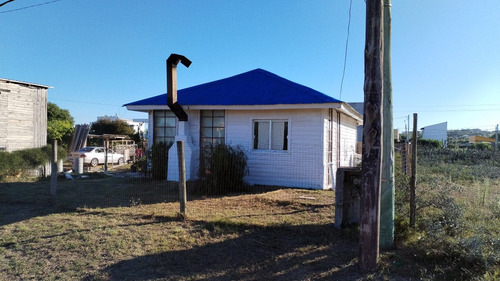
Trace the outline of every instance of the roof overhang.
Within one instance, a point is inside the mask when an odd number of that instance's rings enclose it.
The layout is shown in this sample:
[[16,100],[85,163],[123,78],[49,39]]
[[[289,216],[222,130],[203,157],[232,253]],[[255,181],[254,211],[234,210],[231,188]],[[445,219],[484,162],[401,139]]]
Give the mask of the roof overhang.
[[30,87],[44,88],[45,89],[53,88],[52,86],[48,86],[34,83],[20,81],[8,79],[2,78],[0,78],[0,82],[1,81],[8,83],[11,83],[25,86]]
[[[345,102],[340,103],[332,103],[310,104],[287,104],[265,105],[186,105],[182,106],[184,110],[273,110],[296,109],[335,109],[355,119],[360,126],[363,121],[363,116]],[[127,109],[132,111],[147,112],[154,110],[170,110],[166,103],[165,105],[125,105]]]

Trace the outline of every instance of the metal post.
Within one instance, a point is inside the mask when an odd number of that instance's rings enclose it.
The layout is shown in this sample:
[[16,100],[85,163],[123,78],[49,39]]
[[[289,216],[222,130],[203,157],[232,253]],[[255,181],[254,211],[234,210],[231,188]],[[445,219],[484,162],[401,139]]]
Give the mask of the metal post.
[[381,195],[380,212],[380,249],[388,249],[393,247],[394,239],[394,141],[393,118],[392,93],[391,51],[391,0],[384,0],[384,5],[383,18],[384,22],[383,29],[384,34],[383,75],[383,142],[382,165]]
[[366,2],[366,28],[365,53],[364,110],[363,142],[362,161],[361,203],[360,210],[361,214],[360,223],[360,254],[359,265],[361,270],[373,272],[377,269],[377,264],[379,256],[380,212],[380,198],[381,176],[382,152],[383,135],[382,134],[382,123],[383,71],[382,65],[383,55],[383,32],[382,23],[383,17],[382,0],[371,0]]
[[185,215],[186,213],[186,200],[187,202],[186,195],[186,180],[185,165],[184,146],[184,142],[182,141],[178,141],[176,142],[177,146],[178,161],[179,173],[179,193],[180,209],[180,213]]
[[192,62],[184,56],[177,54],[171,54],[166,62],[167,68],[167,104],[171,110],[176,116],[180,121],[188,121],[188,116],[187,114],[177,100],[177,74],[176,69],[178,63],[180,62],[188,68]]

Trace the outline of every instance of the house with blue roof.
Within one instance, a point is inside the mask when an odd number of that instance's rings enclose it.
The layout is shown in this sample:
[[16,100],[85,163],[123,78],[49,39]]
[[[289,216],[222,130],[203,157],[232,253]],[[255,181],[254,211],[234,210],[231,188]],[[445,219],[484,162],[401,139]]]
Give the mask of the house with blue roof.
[[178,102],[189,117],[187,122],[179,121],[167,105],[167,94],[162,94],[123,105],[129,110],[147,112],[149,119],[149,144],[160,142],[175,142],[169,152],[168,180],[178,180],[177,161],[175,141],[180,140],[184,141],[186,162],[186,179],[196,179],[204,165],[200,159],[204,159],[215,145],[221,143],[242,147],[247,154],[249,173],[245,180],[251,184],[320,189],[334,188],[334,178],[337,168],[342,167],[354,166],[356,157],[357,126],[362,124],[362,116],[348,104],[305,86],[296,83],[262,69],[257,69],[223,79],[179,90],[177,94]]

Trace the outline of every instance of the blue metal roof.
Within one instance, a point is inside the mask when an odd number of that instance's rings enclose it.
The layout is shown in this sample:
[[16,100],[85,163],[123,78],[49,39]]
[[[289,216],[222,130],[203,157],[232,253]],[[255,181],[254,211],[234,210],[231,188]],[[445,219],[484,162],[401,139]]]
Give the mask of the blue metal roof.
[[[283,78],[272,73],[261,69],[256,69],[251,71],[223,79],[183,89],[178,91],[178,104],[183,105],[255,105],[301,104],[339,103],[341,101],[326,95],[318,91]],[[167,105],[167,94],[160,95],[126,104],[124,106],[141,105]]]

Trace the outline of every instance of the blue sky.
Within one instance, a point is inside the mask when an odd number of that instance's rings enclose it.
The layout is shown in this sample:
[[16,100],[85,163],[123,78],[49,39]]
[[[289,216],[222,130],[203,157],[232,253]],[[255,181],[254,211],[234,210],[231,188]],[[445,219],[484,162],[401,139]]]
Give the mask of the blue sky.
[[[49,91],[49,101],[69,110],[77,123],[88,123],[103,115],[117,115],[122,118],[145,118],[143,114],[128,111],[121,105],[166,92],[165,61],[172,52],[184,55],[194,62],[189,68],[178,66],[178,89],[227,77],[257,68],[261,68],[339,99],[350,102],[363,101],[365,14],[365,0],[352,0],[351,20],[347,60],[342,90],[340,94],[349,14],[349,0],[312,1],[307,0],[239,1],[181,1],[159,0],[140,1],[124,0],[61,0],[21,10],[12,10],[48,2],[50,0],[17,0],[0,7],[0,77],[54,86]],[[467,1],[463,0],[422,0],[414,1],[392,0],[392,52],[394,127],[404,131],[406,116],[419,113],[419,127],[448,121],[448,129],[475,128],[493,130],[500,120],[500,0]]]

